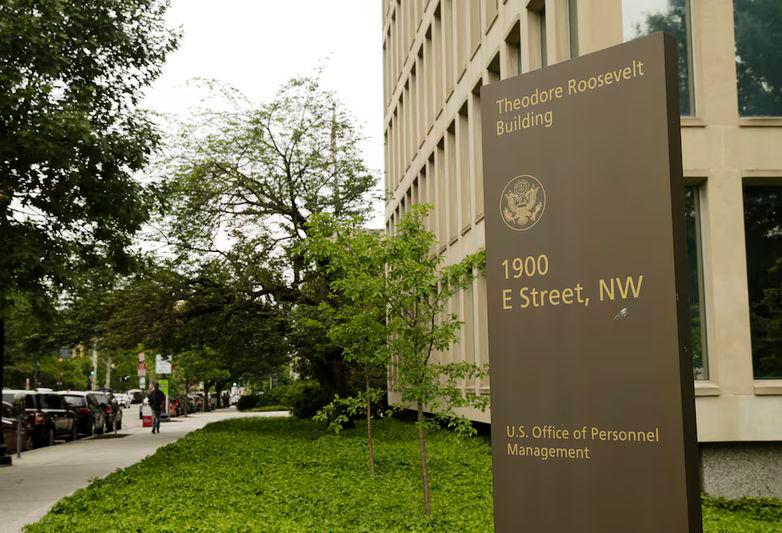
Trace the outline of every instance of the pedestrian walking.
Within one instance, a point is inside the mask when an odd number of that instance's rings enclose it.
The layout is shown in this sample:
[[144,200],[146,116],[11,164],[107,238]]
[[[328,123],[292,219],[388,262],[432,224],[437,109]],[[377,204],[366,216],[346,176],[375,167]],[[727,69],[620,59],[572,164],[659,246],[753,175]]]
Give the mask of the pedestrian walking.
[[153,414],[152,434],[160,432],[160,422],[161,410],[165,400],[165,396],[159,389],[159,385],[156,381],[151,384],[151,390],[148,399],[149,405]]

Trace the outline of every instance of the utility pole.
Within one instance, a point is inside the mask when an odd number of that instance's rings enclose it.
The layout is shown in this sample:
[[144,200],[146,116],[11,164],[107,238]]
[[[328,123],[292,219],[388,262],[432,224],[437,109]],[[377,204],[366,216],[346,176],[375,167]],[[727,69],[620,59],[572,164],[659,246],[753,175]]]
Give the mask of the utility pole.
[[111,388],[111,380],[112,362],[111,357],[107,357],[107,365],[106,372],[105,383],[104,387],[107,389]]
[[342,213],[342,208],[340,196],[340,192],[339,173],[337,161],[337,144],[336,131],[337,127],[336,118],[336,103],[332,107],[331,140],[331,150],[334,178],[334,214],[338,219]]

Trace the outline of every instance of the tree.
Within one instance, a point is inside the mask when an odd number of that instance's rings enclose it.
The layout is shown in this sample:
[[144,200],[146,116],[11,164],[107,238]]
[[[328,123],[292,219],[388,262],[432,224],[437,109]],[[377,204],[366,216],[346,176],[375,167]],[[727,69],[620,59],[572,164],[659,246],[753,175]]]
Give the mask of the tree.
[[385,396],[385,391],[377,386],[379,378],[385,381],[388,361],[385,300],[384,296],[385,240],[380,233],[365,230],[358,219],[340,224],[331,215],[315,215],[309,226],[309,237],[305,243],[306,254],[315,262],[322,263],[332,279],[331,288],[337,295],[333,304],[321,303],[320,314],[330,317],[328,337],[343,349],[346,362],[358,364],[364,387],[351,397],[336,397],[315,419],[330,421],[330,427],[337,431],[354,416],[364,411],[367,427],[368,468],[370,476],[375,474],[374,442],[372,429],[373,407]]
[[[174,359],[177,374],[183,383],[184,394],[186,399],[189,393],[191,385],[200,381],[207,383],[229,378],[229,373],[225,368],[221,368],[219,361],[216,357],[215,351],[207,347],[200,350],[196,349],[187,350],[176,355]],[[206,411],[207,394],[202,408]],[[187,417],[187,405],[184,412]]]
[[397,236],[389,238],[386,259],[384,298],[386,302],[391,386],[400,392],[401,402],[413,405],[417,412],[420,460],[425,515],[431,514],[431,495],[427,459],[425,409],[452,428],[460,432],[475,431],[466,418],[456,414],[456,408],[473,407],[483,410],[487,406],[488,398],[463,392],[461,381],[485,376],[486,369],[469,362],[439,363],[432,361],[434,352],[445,350],[457,340],[461,324],[456,315],[445,312],[448,300],[459,291],[467,287],[485,267],[485,253],[481,251],[467,256],[457,263],[442,267],[443,256],[429,253],[436,241],[435,236],[424,229],[423,220],[429,210],[429,206],[414,206],[411,211],[399,224]]
[[[158,238],[175,249],[181,263],[200,263],[206,260],[219,260],[254,298],[267,298],[290,323],[291,349],[317,377],[326,396],[344,389],[344,363],[340,349],[309,332],[307,319],[316,314],[322,292],[318,290],[320,272],[311,269],[296,246],[307,237],[307,222],[314,213],[331,213],[339,220],[367,213],[371,205],[371,190],[377,181],[360,157],[358,126],[334,95],[320,86],[319,75],[292,79],[282,87],[271,102],[255,105],[233,90],[216,87],[216,94],[228,100],[227,110],[213,110],[199,114],[192,122],[185,125],[176,143],[177,152],[164,166],[161,190],[169,215],[162,220]],[[304,320],[296,323],[294,316],[301,316]]]
[[[55,288],[66,285],[73,271],[106,262],[124,270],[131,264],[127,248],[133,235],[147,218],[148,211],[144,188],[131,176],[143,167],[158,141],[154,126],[136,107],[143,91],[158,75],[165,58],[177,46],[177,35],[165,28],[164,15],[169,3],[163,0],[103,0],[92,2],[76,0],[7,0],[0,5],[0,149],[0,340],[5,340],[5,325],[14,292],[23,293],[35,307],[42,307]],[[4,345],[0,347],[0,388],[2,383]]]
[[680,110],[683,115],[691,114],[691,97],[689,39],[689,34],[688,30],[690,13],[689,12],[689,0],[668,0],[668,5],[665,11],[652,12],[646,15],[643,24],[638,23],[635,28],[635,38],[657,32],[666,32],[674,36],[676,40]]
[[779,44],[782,39],[782,4],[777,0],[735,0],[734,5],[737,83],[739,102],[739,108],[741,116],[779,116],[782,112],[782,56],[779,52]]
[[[389,387],[399,392],[402,404],[416,408],[424,509],[425,514],[431,514],[431,499],[426,441],[426,410],[437,420],[460,432],[474,431],[469,421],[455,411],[463,407],[486,408],[487,398],[467,393],[462,388],[463,381],[485,375],[485,368],[466,362],[439,363],[431,359],[435,353],[446,349],[457,341],[461,323],[456,315],[445,312],[448,300],[471,283],[484,267],[484,252],[473,253],[454,265],[442,266],[442,256],[430,254],[436,238],[424,228],[423,220],[431,207],[416,205],[402,221],[395,236],[368,233],[355,225],[340,223],[326,216],[315,220],[309,248],[326,263],[334,278],[331,287],[345,299],[340,318],[329,332],[345,346],[349,356],[368,366],[388,366]],[[363,399],[368,410],[372,400],[368,393]],[[368,429],[371,429],[371,417],[367,413]]]
[[755,379],[782,378],[782,230],[782,189],[777,186],[753,186],[745,189],[743,197],[747,264],[748,295],[749,299],[753,367]]
[[67,282],[75,269],[106,263],[126,269],[131,261],[127,249],[133,235],[149,217],[145,189],[132,175],[143,168],[159,140],[153,123],[136,107],[143,91],[159,74],[166,57],[177,46],[177,36],[165,27],[164,15],[169,3],[162,0],[104,0],[92,3],[74,0],[9,0],[0,7],[0,140],[0,303],[7,307],[11,291],[27,292],[34,302]]
[[276,308],[264,299],[252,296],[251,292],[232,276],[230,271],[213,261],[199,266],[197,270],[180,272],[171,264],[148,264],[134,275],[120,279],[101,289],[91,288],[79,294],[62,312],[63,332],[59,337],[67,340],[66,345],[89,343],[96,338],[102,351],[133,351],[136,346],[142,345],[162,353],[175,354],[191,350],[210,351],[212,359],[229,373],[222,378],[208,379],[218,385],[230,376],[237,380],[258,377],[279,366],[286,356],[285,328]]

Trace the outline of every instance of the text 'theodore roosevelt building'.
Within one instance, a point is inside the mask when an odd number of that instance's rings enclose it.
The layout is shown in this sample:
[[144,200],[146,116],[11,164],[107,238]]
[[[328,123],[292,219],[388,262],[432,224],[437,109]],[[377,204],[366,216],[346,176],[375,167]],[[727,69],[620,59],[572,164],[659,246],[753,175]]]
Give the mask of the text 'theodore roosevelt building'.
[[[782,264],[775,268],[782,257],[782,18],[780,0],[383,0],[385,171],[387,232],[417,202],[436,205],[427,223],[440,242],[437,251],[450,263],[484,246],[480,108],[480,86],[661,30],[674,34],[679,42],[680,101],[688,241],[693,359],[698,430],[706,492],[728,496],[759,494],[782,496],[782,331]],[[480,279],[450,301],[450,309],[464,321],[460,344],[436,356],[444,361],[465,360],[488,364],[485,281]],[[474,393],[489,394],[489,379],[464,384]],[[467,412],[473,420],[489,421],[489,413]]]

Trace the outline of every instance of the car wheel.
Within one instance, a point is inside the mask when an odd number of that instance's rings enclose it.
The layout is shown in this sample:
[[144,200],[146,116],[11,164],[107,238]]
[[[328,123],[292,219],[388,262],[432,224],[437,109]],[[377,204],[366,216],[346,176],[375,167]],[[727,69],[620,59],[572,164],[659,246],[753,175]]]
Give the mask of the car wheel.
[[70,440],[73,441],[77,440],[78,438],[78,426],[74,423],[73,428],[72,426],[72,431]]
[[34,445],[34,441],[32,435],[28,434],[26,439],[23,445],[23,451],[25,450],[29,450],[33,449]]
[[53,446],[55,443],[55,429],[53,428],[49,428],[47,438],[47,446]]

